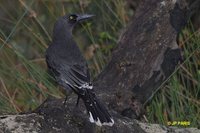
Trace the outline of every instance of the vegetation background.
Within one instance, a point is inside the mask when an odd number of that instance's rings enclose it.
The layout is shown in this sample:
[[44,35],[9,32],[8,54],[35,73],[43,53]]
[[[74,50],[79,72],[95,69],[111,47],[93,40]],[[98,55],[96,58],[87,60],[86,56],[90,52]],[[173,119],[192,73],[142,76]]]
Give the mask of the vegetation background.
[[[18,0],[12,1],[0,0],[0,114],[17,113],[34,109],[44,101],[49,95],[60,98],[65,96],[61,89],[57,86],[53,78],[47,72],[46,65],[44,57],[45,51],[51,41],[52,30],[54,23],[59,16],[70,13],[88,13],[97,15],[94,19],[76,27],[74,31],[75,38],[81,50],[84,54],[88,62],[91,72],[93,78],[100,73],[111,57],[112,50],[116,45],[119,37],[122,31],[126,26],[134,12],[137,5],[138,1],[122,0],[39,0]],[[146,109],[146,115],[148,122],[155,123],[159,123],[167,125],[167,122],[190,121],[190,127],[198,127],[200,124],[200,40],[199,30],[194,30],[191,23],[181,33],[178,40],[180,48],[183,50],[183,55],[184,61],[175,71],[166,82],[161,85],[153,98],[149,100]]]

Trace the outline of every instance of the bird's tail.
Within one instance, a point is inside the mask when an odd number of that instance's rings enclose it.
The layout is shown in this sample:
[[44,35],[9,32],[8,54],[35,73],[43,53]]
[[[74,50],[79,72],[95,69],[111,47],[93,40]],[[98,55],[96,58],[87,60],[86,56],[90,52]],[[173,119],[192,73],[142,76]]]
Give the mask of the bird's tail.
[[114,123],[114,121],[110,115],[107,110],[98,100],[95,95],[91,90],[87,90],[84,97],[82,97],[83,100],[85,104],[87,110],[90,116],[89,118],[90,122],[94,123],[99,126],[105,125],[112,126]]

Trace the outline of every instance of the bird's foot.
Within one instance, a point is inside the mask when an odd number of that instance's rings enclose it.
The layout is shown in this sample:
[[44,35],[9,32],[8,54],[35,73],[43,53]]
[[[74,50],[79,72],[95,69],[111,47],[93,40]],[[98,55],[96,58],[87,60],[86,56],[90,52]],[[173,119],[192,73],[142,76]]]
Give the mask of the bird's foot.
[[67,101],[67,97],[66,95],[64,102],[63,103],[64,108],[65,106]]
[[77,107],[79,103],[80,97],[78,96],[76,104],[76,108]]

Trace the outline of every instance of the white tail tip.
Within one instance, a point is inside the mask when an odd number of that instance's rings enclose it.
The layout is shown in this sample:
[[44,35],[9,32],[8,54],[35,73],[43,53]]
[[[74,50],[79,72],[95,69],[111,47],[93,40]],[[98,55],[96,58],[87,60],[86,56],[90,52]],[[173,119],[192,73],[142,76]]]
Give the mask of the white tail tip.
[[111,117],[111,122],[104,122],[102,123],[98,117],[97,120],[98,121],[95,121],[90,111],[89,113],[90,117],[89,118],[90,122],[93,123],[94,123],[99,126],[105,125],[108,126],[113,126],[114,122],[114,121]]

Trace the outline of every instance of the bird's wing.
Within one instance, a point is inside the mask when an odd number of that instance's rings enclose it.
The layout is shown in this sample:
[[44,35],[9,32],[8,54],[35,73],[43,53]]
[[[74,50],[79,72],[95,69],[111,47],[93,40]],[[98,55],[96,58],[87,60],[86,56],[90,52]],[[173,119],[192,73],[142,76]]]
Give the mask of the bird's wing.
[[[49,68],[54,75],[54,76],[58,82],[58,83],[64,87],[71,87],[69,88],[74,89],[81,88],[83,86],[88,84],[89,85],[90,80],[90,76],[87,64],[86,63],[76,64],[78,63],[70,64],[70,65],[66,63],[62,62],[63,63],[56,63],[52,61],[48,61],[47,59],[47,63]],[[74,90],[74,91],[79,92],[78,90]]]
[[[61,81],[67,84],[73,89],[74,89],[74,91],[80,94],[81,89],[83,89],[84,89],[84,85],[89,87],[89,85],[90,79],[87,65],[74,64],[72,65],[64,65],[60,67],[59,72],[60,75],[59,80],[63,80]],[[83,90],[83,94],[84,92],[84,90]]]
[[[90,80],[90,76],[87,64],[85,61],[76,62],[68,61],[65,59],[59,58],[54,54],[52,54],[54,52],[50,51],[48,52],[47,51],[46,58],[47,64],[49,69],[54,76],[58,83],[59,84],[66,88],[68,87],[72,88],[72,89],[76,87],[80,87],[84,85],[85,84],[89,84]],[[49,54],[47,53],[51,53]]]

